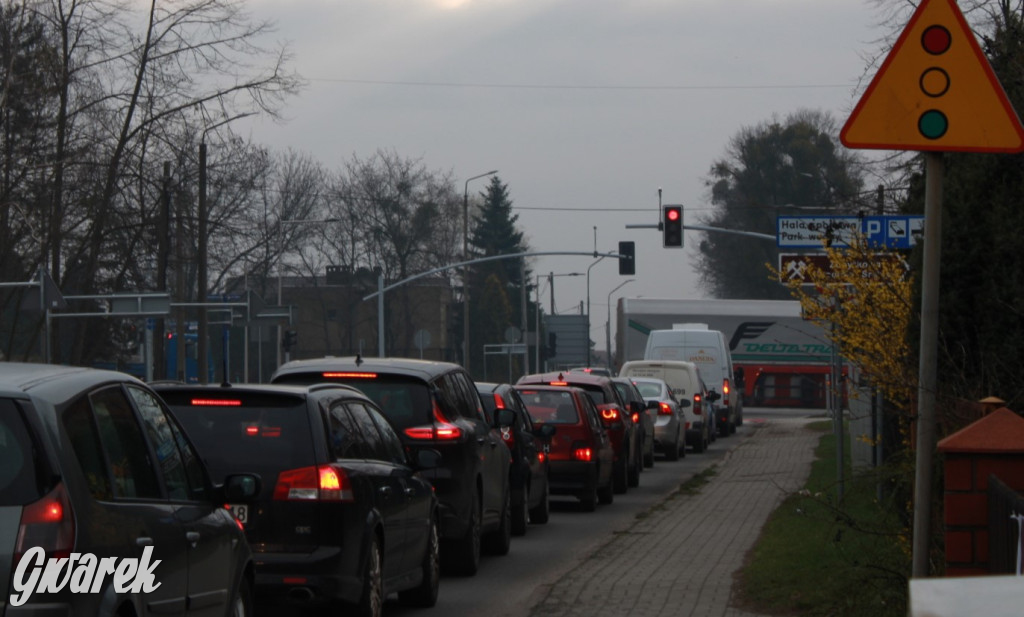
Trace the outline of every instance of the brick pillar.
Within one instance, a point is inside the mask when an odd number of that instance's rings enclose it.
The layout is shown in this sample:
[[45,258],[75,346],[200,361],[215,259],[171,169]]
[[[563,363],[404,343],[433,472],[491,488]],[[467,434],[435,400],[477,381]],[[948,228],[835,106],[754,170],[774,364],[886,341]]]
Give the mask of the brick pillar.
[[944,454],[944,523],[946,566],[946,576],[972,576],[989,574],[989,541],[987,493],[990,475],[994,475],[1015,490],[1024,492],[1024,418],[1003,407],[938,442],[938,451]]

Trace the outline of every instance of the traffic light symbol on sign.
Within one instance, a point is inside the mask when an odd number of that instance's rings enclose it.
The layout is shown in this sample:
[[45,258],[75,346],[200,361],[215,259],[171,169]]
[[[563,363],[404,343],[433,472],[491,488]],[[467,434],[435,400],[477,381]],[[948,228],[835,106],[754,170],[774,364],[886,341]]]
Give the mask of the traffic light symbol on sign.
[[954,0],[921,0],[909,22],[843,127],[839,137],[846,147],[929,151],[1018,152],[1024,149],[1024,129],[971,30]]
[[679,248],[683,246],[683,213],[682,206],[677,205],[663,206],[663,218],[662,222],[663,232],[663,246],[669,248]]
[[632,241],[619,241],[618,253],[624,257],[619,257],[619,275],[635,275],[635,243]]

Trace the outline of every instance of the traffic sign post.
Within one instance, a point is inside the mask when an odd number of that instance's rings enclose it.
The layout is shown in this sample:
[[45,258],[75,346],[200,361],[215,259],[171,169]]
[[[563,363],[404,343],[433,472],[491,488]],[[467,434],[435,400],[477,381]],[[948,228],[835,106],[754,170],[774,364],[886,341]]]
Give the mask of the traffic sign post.
[[912,549],[912,577],[928,577],[930,533],[932,468],[935,445],[935,412],[937,381],[937,345],[943,161],[941,152],[955,151],[968,152],[1013,153],[1024,151],[1024,129],[967,23],[954,0],[921,0],[910,20],[840,132],[840,140],[846,147],[925,151],[926,155],[924,245],[921,279],[921,321],[919,363],[916,465]]

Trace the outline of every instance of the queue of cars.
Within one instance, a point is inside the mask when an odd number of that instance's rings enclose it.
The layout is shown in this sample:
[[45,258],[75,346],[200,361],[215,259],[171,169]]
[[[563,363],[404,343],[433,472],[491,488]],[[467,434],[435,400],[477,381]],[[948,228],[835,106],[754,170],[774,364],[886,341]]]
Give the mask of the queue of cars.
[[[255,598],[304,606],[342,606],[355,615],[377,616],[390,593],[412,607],[435,605],[442,572],[475,575],[482,553],[507,554],[513,536],[550,519],[550,494],[576,497],[587,512],[638,485],[641,470],[654,464],[655,450],[672,460],[685,451],[683,410],[691,400],[677,401],[670,385],[652,391],[645,380],[580,371],[523,376],[516,384],[477,383],[457,364],[395,358],[354,357],[293,361],[280,366],[268,384],[189,385],[171,382],[148,384],[115,371],[0,362],[0,614],[43,607],[54,614],[167,614],[252,616]],[[87,554],[133,565],[141,580],[126,587],[99,573],[86,594],[70,589],[36,589],[22,578],[50,561]]]

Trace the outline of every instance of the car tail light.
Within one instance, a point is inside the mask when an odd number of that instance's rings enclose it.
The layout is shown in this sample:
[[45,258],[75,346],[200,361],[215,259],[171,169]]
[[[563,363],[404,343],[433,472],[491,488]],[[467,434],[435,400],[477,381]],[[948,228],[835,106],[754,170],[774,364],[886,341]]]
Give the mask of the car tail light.
[[639,413],[634,412],[631,416],[632,422],[635,424],[639,424],[639,417],[640,419]]
[[319,465],[284,471],[280,473],[274,490],[273,499],[277,501],[337,501],[348,502],[355,501],[351,483],[346,473],[343,469],[327,465]]
[[503,399],[498,392],[493,393],[493,397],[495,404],[496,409],[505,409],[505,405]]
[[700,394],[694,394],[693,403],[694,415],[702,415],[702,398]]
[[723,392],[723,397],[727,397],[729,394],[730,390],[730,386],[729,379],[725,378],[723,380],[722,390]]
[[49,557],[69,557],[74,547],[75,529],[73,512],[70,501],[63,483],[58,483],[53,490],[37,501],[25,506],[22,511],[19,529],[15,547],[15,556],[14,563],[18,563],[26,551],[35,547],[41,547]]
[[543,463],[547,460],[547,455],[545,452],[541,451],[536,454],[538,455],[537,456],[538,462]]
[[601,409],[601,417],[608,422],[612,422],[618,420],[620,416],[618,408],[613,407],[605,407]]
[[585,462],[591,462],[593,459],[593,451],[590,447],[582,446],[576,446],[573,450],[573,456],[575,460]]
[[550,384],[548,385],[555,386],[568,386],[569,384],[568,382],[562,381],[553,381],[548,383]]
[[433,402],[433,409],[434,423],[429,425],[405,428],[404,432],[406,436],[412,439],[423,440],[450,441],[456,441],[462,438],[462,430],[456,425],[448,421],[443,414],[436,401]]
[[669,416],[674,414],[670,405],[664,402],[659,402],[658,415]]
[[242,405],[242,401],[237,399],[191,399],[189,403],[193,406],[229,406],[236,407]]

